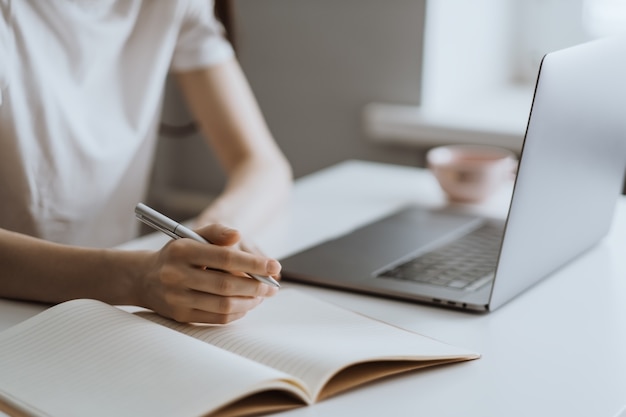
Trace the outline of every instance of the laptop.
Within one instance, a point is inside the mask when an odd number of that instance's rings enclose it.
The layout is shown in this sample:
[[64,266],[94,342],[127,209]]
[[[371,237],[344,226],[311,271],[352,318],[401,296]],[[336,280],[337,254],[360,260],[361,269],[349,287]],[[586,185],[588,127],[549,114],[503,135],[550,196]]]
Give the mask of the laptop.
[[590,42],[547,54],[543,59],[540,67],[507,218],[502,222],[443,210],[408,207],[335,239],[324,242],[281,260],[284,279],[480,312],[489,312],[494,310],[591,248],[607,234],[626,171],[626,37],[615,37]]

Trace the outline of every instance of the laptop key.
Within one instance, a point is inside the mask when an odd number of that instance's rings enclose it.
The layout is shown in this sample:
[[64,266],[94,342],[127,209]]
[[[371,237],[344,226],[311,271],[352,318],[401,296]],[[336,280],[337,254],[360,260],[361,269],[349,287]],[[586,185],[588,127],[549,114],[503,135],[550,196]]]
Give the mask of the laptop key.
[[484,285],[492,279],[502,238],[502,228],[490,224],[486,224],[472,232],[456,240],[430,252],[416,257],[379,274],[379,277],[411,281],[469,291],[476,290]]
[[447,284],[448,287],[455,288],[465,288],[467,285],[468,287],[468,282],[463,280],[453,280]]
[[466,287],[464,289],[468,291],[472,291],[476,290],[480,288],[484,285],[492,281],[494,277],[494,274],[489,274],[480,279],[476,280]]

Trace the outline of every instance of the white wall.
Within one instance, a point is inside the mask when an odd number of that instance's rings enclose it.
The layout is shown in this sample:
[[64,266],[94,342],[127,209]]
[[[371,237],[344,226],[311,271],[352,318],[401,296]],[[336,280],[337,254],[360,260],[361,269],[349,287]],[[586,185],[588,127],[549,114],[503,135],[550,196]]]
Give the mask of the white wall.
[[236,0],[235,15],[238,19],[236,37],[240,59],[253,87],[270,126],[281,146],[294,165],[296,175],[307,173],[347,158],[362,158],[414,164],[416,153],[374,145],[365,138],[362,125],[362,108],[372,100],[389,100],[409,104],[419,104],[424,6],[423,0]]
[[[390,147],[372,143],[365,136],[362,123],[362,109],[368,102],[381,101],[419,105],[424,5],[424,0],[234,0],[236,30],[235,35],[238,57],[257,97],[271,130],[292,164],[297,177],[349,158],[356,158],[415,165],[421,162],[420,153],[412,148]],[[157,189],[165,186],[216,193],[221,188],[223,178],[202,140],[198,136],[185,139],[163,139],[158,151],[155,177]],[[166,105],[164,119],[176,123],[185,123],[187,116],[171,90]]]

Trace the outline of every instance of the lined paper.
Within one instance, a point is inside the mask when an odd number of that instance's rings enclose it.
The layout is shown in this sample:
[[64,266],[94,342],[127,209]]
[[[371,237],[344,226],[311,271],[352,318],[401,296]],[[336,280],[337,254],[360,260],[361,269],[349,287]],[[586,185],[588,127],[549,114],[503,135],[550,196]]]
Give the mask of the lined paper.
[[[227,398],[236,398],[260,388],[264,382],[287,379],[286,375],[178,333],[97,301],[89,300],[74,300],[54,307],[0,334],[0,392],[17,403],[28,403],[32,415],[93,416],[149,415],[154,416],[197,416],[220,407]],[[286,383],[279,383],[275,386],[287,387]]]
[[[56,306],[0,334],[0,398],[27,415],[40,416],[193,416],[206,415],[253,393],[271,389],[292,392],[308,404],[375,377],[448,361],[478,358],[477,354],[365,317],[294,290],[282,290],[238,321],[225,326],[181,324],[149,312],[131,314],[95,300],[74,300]],[[294,400],[270,393],[257,403],[258,398],[226,409],[229,413],[242,411],[242,405],[253,411],[267,411],[279,401],[282,407],[294,407]],[[353,367],[336,377],[336,373],[352,364],[373,362],[371,367]]]
[[463,357],[469,359],[479,357],[475,353],[459,348],[377,321],[328,303],[295,290],[280,290],[276,296],[268,299],[242,319],[227,326],[212,326],[181,324],[150,313],[146,317],[173,329],[297,377],[306,383],[314,398],[318,398],[324,386],[336,372],[347,365],[376,360],[442,360]]

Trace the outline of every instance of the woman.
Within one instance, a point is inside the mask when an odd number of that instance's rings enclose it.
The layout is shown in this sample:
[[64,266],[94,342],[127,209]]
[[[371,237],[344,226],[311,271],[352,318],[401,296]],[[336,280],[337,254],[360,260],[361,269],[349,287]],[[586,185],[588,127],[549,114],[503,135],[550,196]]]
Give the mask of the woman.
[[[0,239],[0,296],[55,303],[74,298],[94,298],[111,303],[143,306],[180,321],[225,323],[239,318],[277,290],[265,284],[242,276],[240,271],[277,276],[281,266],[276,260],[240,250],[238,230],[249,231],[262,222],[284,201],[291,184],[291,168],[269,132],[233,52],[213,14],[212,2],[204,0],[164,1],[120,0],[0,0]],[[201,130],[228,174],[225,190],[199,217],[199,233],[215,245],[207,245],[184,239],[170,242],[159,251],[123,251],[107,249],[132,238],[136,229],[134,206],[144,197],[151,167],[165,79],[168,73],[174,73]]]

